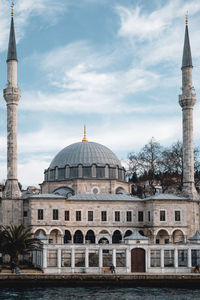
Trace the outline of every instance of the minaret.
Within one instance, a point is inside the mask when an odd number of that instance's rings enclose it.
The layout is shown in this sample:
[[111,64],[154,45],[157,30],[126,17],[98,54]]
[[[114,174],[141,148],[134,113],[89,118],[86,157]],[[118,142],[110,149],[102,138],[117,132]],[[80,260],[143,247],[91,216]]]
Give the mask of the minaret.
[[20,90],[17,83],[17,63],[18,65],[16,46],[14,26],[13,13],[13,4],[12,6],[10,32],[7,60],[7,86],[5,90],[4,88],[3,95],[5,100],[7,104],[7,179],[3,196],[4,199],[15,199],[21,197],[21,192],[18,185],[17,168],[17,110],[18,102],[20,98]]
[[188,16],[186,16],[186,21],[185,36],[183,53],[182,64],[182,93],[179,97],[179,103],[182,108],[182,116],[183,138],[183,194],[187,197],[194,200],[199,198],[195,187],[194,180],[194,156],[193,133],[193,108],[195,104],[196,100],[196,94],[192,92],[194,91],[192,83],[192,70],[193,68],[192,63],[192,59],[190,45],[188,29]]

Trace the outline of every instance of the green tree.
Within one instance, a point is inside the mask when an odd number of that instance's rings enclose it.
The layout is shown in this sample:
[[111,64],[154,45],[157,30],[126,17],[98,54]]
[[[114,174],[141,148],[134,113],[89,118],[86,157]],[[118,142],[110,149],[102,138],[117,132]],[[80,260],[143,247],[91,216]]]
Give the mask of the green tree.
[[2,227],[2,231],[1,232],[2,236],[1,249],[4,254],[8,254],[10,257],[10,262],[14,262],[18,265],[19,259],[19,254],[23,255],[28,254],[33,250],[37,249],[40,243],[40,241],[36,238],[34,238],[30,227],[26,228],[25,228],[23,224],[22,224],[18,226],[14,225],[11,225],[6,227]]

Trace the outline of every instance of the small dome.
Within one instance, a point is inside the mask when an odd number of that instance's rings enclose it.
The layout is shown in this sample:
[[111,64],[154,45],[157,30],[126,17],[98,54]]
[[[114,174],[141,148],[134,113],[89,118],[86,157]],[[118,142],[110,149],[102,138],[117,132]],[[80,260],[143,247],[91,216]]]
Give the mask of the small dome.
[[112,165],[122,167],[120,162],[116,156],[111,150],[104,146],[100,144],[92,142],[80,142],[69,145],[58,153],[53,160],[50,165],[50,169],[54,169],[56,167],[60,168],[64,168],[67,165],[72,166],[76,166],[80,164],[88,166],[91,166],[92,164],[103,165],[107,165],[105,164]]

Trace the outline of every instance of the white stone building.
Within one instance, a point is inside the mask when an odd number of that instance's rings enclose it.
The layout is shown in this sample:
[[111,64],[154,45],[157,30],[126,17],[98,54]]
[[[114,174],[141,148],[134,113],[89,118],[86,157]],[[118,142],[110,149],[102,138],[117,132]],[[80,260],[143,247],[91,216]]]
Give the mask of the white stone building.
[[200,264],[199,203],[199,198],[194,185],[193,136],[193,107],[197,98],[192,89],[192,63],[187,22],[186,26],[182,68],[183,83],[182,94],[178,98],[183,111],[183,142],[184,174],[183,183],[184,187],[182,196],[161,193],[145,199],[134,198],[130,195],[131,187],[129,183],[125,181],[125,170],[118,159],[112,151],[104,146],[93,142],[88,142],[85,131],[83,140],[68,146],[57,154],[44,174],[44,180],[41,186],[41,194],[21,195],[17,178],[17,107],[20,96],[20,91],[17,86],[17,56],[15,40],[14,23],[12,14],[7,64],[8,68],[8,78],[7,87],[4,91],[4,97],[7,103],[7,125],[8,134],[7,146],[8,150],[7,164],[8,168],[7,179],[0,204],[0,219],[2,225],[23,223],[27,226],[31,226],[34,235],[40,238],[43,243],[42,248],[33,253],[33,262],[47,273],[80,272],[101,272],[108,271],[111,264],[115,265],[117,273],[142,272],[190,272],[192,266]]

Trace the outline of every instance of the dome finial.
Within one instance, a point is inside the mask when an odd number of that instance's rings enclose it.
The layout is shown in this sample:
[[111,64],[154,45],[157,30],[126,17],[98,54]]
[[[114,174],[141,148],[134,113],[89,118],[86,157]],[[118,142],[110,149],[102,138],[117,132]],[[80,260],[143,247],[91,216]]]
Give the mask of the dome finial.
[[186,27],[188,24],[188,10],[186,13]]
[[88,142],[86,135],[86,125],[84,125],[84,136],[82,140],[82,142]]
[[13,18],[14,14],[14,3],[12,1],[11,6],[11,18]]

